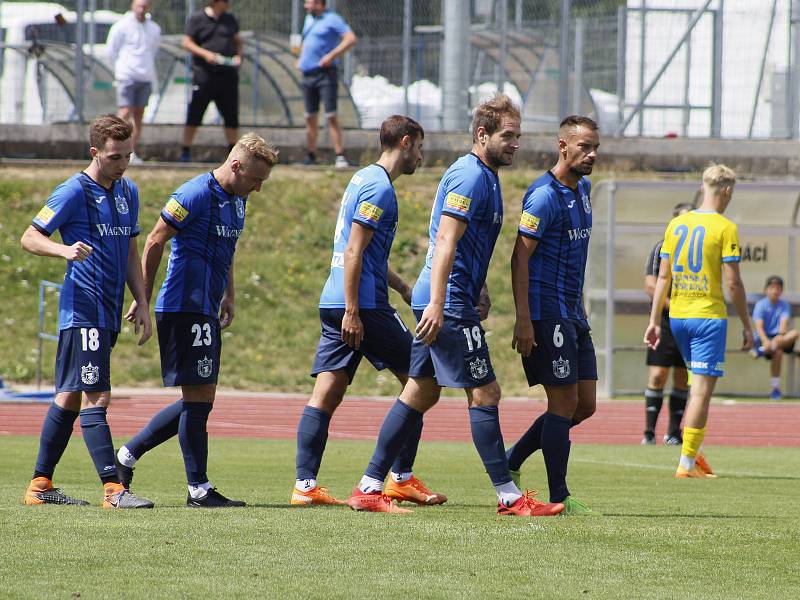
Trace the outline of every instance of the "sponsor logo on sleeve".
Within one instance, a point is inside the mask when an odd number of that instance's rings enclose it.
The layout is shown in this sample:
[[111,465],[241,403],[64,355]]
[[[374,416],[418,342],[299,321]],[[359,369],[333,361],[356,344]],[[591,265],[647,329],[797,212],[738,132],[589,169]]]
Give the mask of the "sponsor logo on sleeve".
[[360,204],[358,214],[362,218],[377,223],[384,211],[384,210],[375,205],[365,201]]
[[45,225],[48,224],[55,214],[53,210],[47,206],[43,206],[35,218],[36,220]]
[[165,208],[166,212],[177,221],[181,222],[189,215],[189,211],[185,208],[174,198],[170,198],[170,199]]
[[471,205],[472,199],[454,192],[449,192],[446,197],[445,204],[445,208],[457,211],[463,213],[468,213]]
[[536,233],[540,222],[540,218],[529,213],[523,211],[520,221],[519,225],[519,229],[527,233]]

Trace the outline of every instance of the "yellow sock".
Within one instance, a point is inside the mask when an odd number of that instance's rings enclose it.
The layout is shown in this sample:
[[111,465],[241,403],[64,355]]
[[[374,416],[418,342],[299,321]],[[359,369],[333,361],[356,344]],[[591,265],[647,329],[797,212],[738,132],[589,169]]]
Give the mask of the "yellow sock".
[[686,427],[683,430],[683,436],[682,455],[693,459],[695,458],[703,442],[706,430],[705,427],[701,429]]

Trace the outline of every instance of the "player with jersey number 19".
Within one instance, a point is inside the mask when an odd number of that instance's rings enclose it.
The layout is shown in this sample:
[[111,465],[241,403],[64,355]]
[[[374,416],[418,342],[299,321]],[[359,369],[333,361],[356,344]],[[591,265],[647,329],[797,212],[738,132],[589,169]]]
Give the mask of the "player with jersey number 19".
[[754,343],[744,287],[739,272],[740,251],[737,226],[722,215],[731,201],[737,175],[725,165],[713,165],[704,171],[702,181],[703,200],[699,208],[674,218],[667,227],[661,251],[661,264],[654,294],[650,320],[643,341],[655,350],[661,342],[660,316],[671,281],[669,317],[672,333],[692,376],[689,405],[686,409],[681,457],[675,476],[679,478],[706,478],[715,476],[704,457],[699,452],[705,435],[710,400],[717,379],[723,375],[727,327],[727,311],[722,289],[722,276],[724,272],[730,299],[743,325],[744,349],[749,350]]
[[166,276],[155,305],[164,386],[181,386],[182,398],[166,407],[154,416],[144,429],[117,452],[118,468],[129,485],[133,475],[133,466],[144,453],[177,434],[183,455],[189,489],[187,507],[210,508],[244,506],[244,502],[226,498],[210,484],[207,474],[208,441],[207,423],[215,398],[221,353],[221,330],[230,325],[235,315],[234,276],[233,260],[237,242],[243,231],[249,194],[260,190],[277,161],[277,151],[256,134],[248,133],[239,139],[222,165],[185,183],[173,193],[148,237],[142,257],[146,294],[150,298],[165,246],[172,241]]
[[[120,329],[125,282],[139,303],[125,317],[134,324],[136,334],[143,328],[140,346],[151,336],[151,324],[137,247],[139,199],[136,186],[123,176],[133,151],[132,126],[116,116],[104,115],[95,118],[90,127],[91,163],[85,170],[71,177],[55,189],[22,237],[22,248],[33,254],[67,259],[67,267],[59,302],[59,336],[56,360],[56,398],[49,408],[42,428],[38,456],[32,480],[25,494],[24,504],[87,505],[85,501],[69,497],[52,485],[53,473],[69,441],[75,420],[79,417],[84,440],[104,487],[103,507],[108,508],[152,508],[153,503],[135,496],[122,484],[114,462],[114,448],[106,415],[110,400],[110,357]],[[49,239],[57,229],[63,243]]]

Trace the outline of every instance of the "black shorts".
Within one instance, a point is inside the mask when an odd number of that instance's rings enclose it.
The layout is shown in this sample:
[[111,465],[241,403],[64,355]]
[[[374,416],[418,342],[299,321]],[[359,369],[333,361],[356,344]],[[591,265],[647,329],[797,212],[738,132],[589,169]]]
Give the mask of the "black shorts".
[[366,357],[377,370],[390,369],[395,373],[408,374],[412,341],[413,337],[396,311],[390,308],[364,309],[358,313],[364,327],[364,335],[358,352],[341,340],[341,325],[345,309],[320,308],[321,334],[311,374],[314,377],[320,373],[345,369],[351,384],[362,357]]
[[338,79],[338,73],[335,67],[320,69],[307,73],[303,73],[301,86],[303,91],[305,110],[306,114],[311,115],[319,113],[320,100],[323,103],[326,116],[336,115],[337,109]]
[[59,331],[55,370],[56,393],[72,391],[99,392],[110,390],[110,357],[119,333],[107,328],[76,327]]
[[682,356],[672,333],[668,317],[662,317],[661,326],[661,338],[657,349],[655,350],[648,348],[646,354],[646,365],[650,366],[684,368],[686,367],[684,359]]
[[530,387],[540,384],[548,386],[571,385],[580,380],[597,380],[597,367],[595,351],[587,322],[575,319],[551,319],[532,321],[535,337],[536,345],[528,357],[522,357],[522,363]]
[[163,385],[167,387],[186,385],[199,385],[216,384],[218,380],[222,344],[219,318],[193,313],[167,313],[156,313],[156,322],[159,342]]
[[231,68],[216,72],[213,78],[195,77],[191,99],[187,109],[186,125],[196,127],[201,125],[206,110],[210,102],[214,102],[223,119],[225,128],[237,128],[239,124],[238,74],[235,69]]

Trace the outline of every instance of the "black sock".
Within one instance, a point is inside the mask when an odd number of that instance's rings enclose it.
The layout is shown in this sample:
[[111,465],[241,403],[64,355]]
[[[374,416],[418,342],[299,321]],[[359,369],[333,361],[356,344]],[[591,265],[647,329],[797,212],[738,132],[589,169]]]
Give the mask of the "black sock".
[[189,154],[191,150],[191,147],[189,146],[182,146],[182,153],[187,154]]
[[646,408],[646,425],[645,434],[649,434],[654,435],[657,421],[663,402],[663,389],[653,389],[648,387],[645,392]]
[[673,436],[680,437],[680,425],[687,404],[688,390],[684,390],[672,389],[669,398],[669,420],[668,435]]

